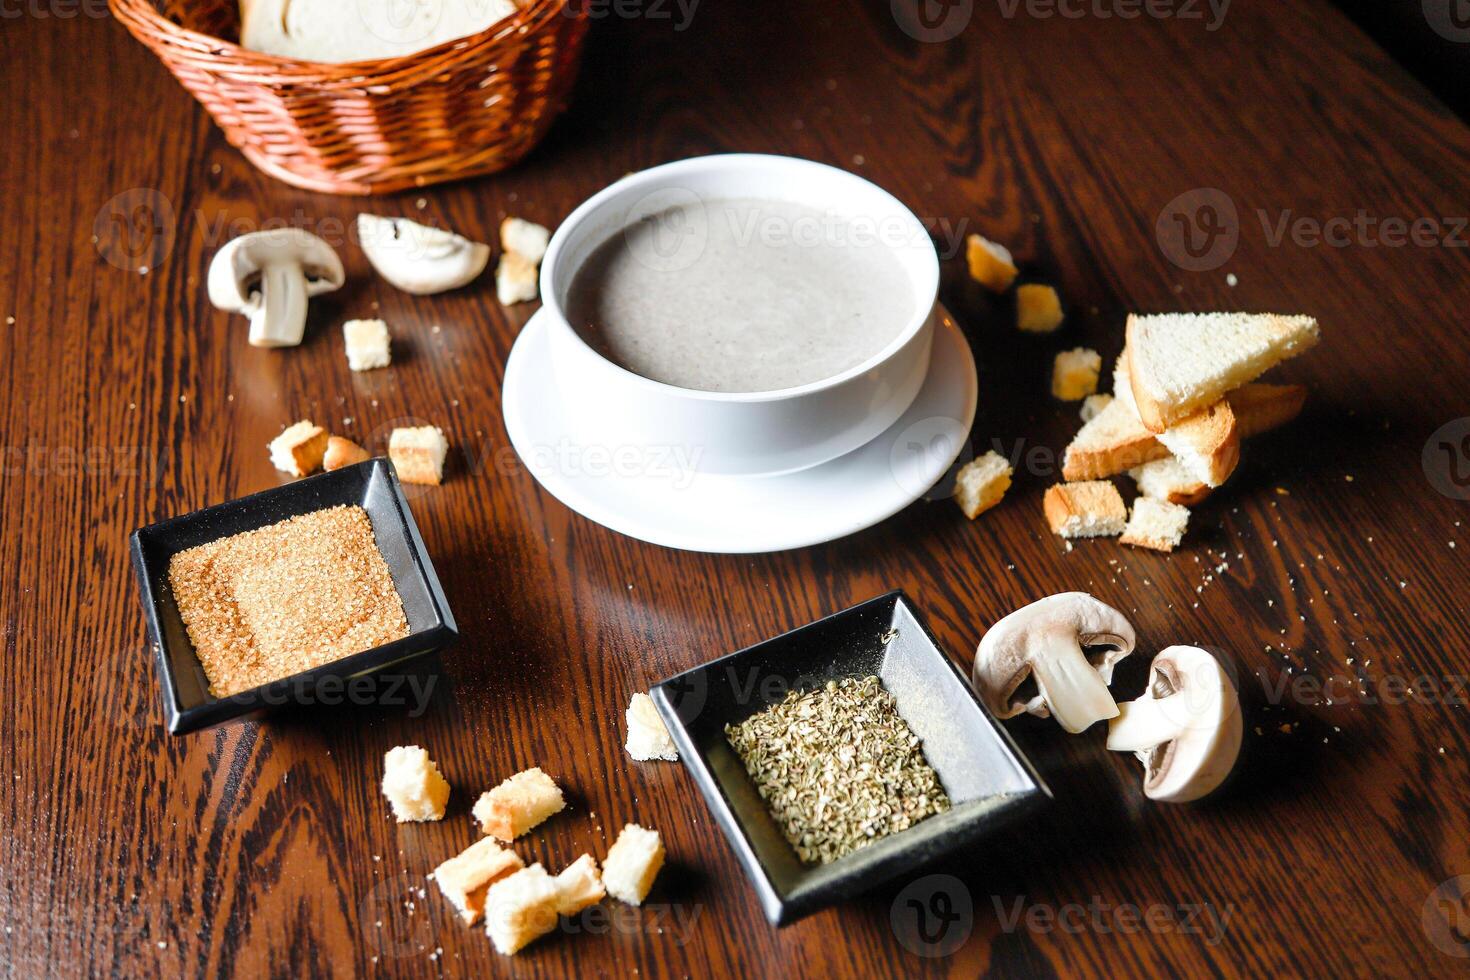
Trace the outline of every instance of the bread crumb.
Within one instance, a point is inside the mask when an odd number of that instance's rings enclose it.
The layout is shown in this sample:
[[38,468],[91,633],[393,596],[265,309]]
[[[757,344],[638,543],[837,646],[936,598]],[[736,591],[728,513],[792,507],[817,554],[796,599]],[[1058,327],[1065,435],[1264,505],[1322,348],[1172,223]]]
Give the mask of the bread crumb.
[[966,255],[970,277],[992,292],[1003,293],[1010,288],[1018,274],[1011,252],[1004,246],[989,240],[978,234],[970,234],[966,241]]
[[1096,392],[1101,368],[1101,356],[1095,350],[1079,347],[1072,350],[1059,352],[1055,357],[1051,385],[1051,392],[1054,398],[1064,401],[1078,401]]
[[301,420],[288,427],[268,444],[272,464],[279,470],[300,477],[314,472],[321,467],[328,440],[327,431],[308,420]]
[[448,448],[448,442],[442,430],[434,426],[396,427],[390,434],[388,454],[400,479],[404,482],[417,484],[438,485],[442,482],[443,471]]
[[678,752],[650,696],[642,692],[633,694],[625,714],[627,726],[626,750],[633,759],[639,761],[663,760],[668,761],[678,761]]
[[603,862],[602,880],[608,894],[628,905],[640,905],[648,893],[665,859],[665,851],[659,833],[632,823],[625,825]]
[[967,518],[974,520],[978,515],[999,503],[1011,485],[1013,470],[1008,461],[998,453],[992,450],[962,467],[956,477],[955,499]]
[[1045,515],[1053,533],[1067,539],[1087,537],[1116,536],[1122,533],[1129,514],[1115,486],[1109,481],[1088,481],[1054,485],[1047,490],[1043,502]]
[[380,319],[348,320],[343,325],[345,348],[350,370],[358,372],[387,367],[391,363],[390,336],[386,322]]
[[408,822],[437,821],[443,818],[451,788],[425,750],[417,745],[394,747],[385,754],[381,791],[389,801],[396,820],[401,823]]
[[1058,294],[1052,286],[1037,284],[1025,284],[1017,288],[1016,301],[1017,327],[1024,332],[1047,333],[1055,331],[1063,322],[1064,316]]
[[497,266],[495,275],[498,301],[504,306],[535,300],[538,296],[536,264],[514,252],[503,252]]
[[562,791],[551,778],[538,767],[533,767],[507,779],[493,789],[482,794],[472,809],[473,816],[480,824],[483,833],[510,842],[566,807]]
[[543,258],[549,243],[550,231],[544,226],[516,217],[506,217],[501,223],[499,231],[502,248],[506,252],[515,253],[532,265],[539,265]]

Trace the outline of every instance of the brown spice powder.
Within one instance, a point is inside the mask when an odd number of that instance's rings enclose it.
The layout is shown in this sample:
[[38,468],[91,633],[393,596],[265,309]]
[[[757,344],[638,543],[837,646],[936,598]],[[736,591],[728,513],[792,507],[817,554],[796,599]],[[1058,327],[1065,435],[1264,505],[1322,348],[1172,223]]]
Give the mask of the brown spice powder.
[[375,540],[370,519],[361,507],[342,505],[294,517],[271,526],[237,534],[178,553],[170,561],[169,580],[183,621],[215,697],[226,697],[409,635],[401,599]]

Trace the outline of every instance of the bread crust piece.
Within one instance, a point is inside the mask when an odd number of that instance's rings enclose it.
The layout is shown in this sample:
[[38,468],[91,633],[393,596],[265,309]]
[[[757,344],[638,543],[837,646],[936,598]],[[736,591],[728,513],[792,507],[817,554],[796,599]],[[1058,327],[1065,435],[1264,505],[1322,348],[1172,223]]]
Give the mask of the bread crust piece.
[[[1129,395],[1119,395],[1083,426],[1064,452],[1062,476],[1070,481],[1106,478],[1174,455],[1157,437],[1145,427],[1132,408]],[[1303,386],[1253,383],[1231,392],[1226,398],[1236,419],[1239,438],[1247,438],[1280,426],[1297,417],[1305,402],[1306,390]],[[1115,376],[1115,384],[1126,384],[1126,370]]]
[[1141,495],[1185,506],[1196,506],[1210,495],[1213,489],[1190,474],[1185,466],[1175,457],[1170,456],[1164,459],[1153,461],[1129,470],[1129,474],[1137,483]]
[[501,848],[493,838],[485,837],[473,844],[458,855],[443,862],[436,868],[432,876],[441,891],[452,903],[465,923],[472,926],[483,915],[488,888],[496,881],[524,867],[523,861],[512,851]]
[[1053,533],[1065,538],[1116,536],[1121,533],[1127,519],[1127,510],[1115,486],[1106,480],[1054,485],[1047,490],[1043,503],[1045,516]]
[[[1126,329],[1125,354],[1131,391],[1140,418],[1149,430],[1157,433],[1250,382],[1275,365],[1314,346],[1320,337],[1317,321],[1311,317],[1268,314],[1169,314],[1153,317],[1130,314]],[[1210,367],[1196,368],[1187,391],[1170,391],[1160,376],[1165,358],[1178,356],[1176,351],[1150,353],[1149,331],[1156,327],[1163,329],[1163,320],[1170,320],[1172,329],[1189,332],[1189,340],[1206,339],[1209,332],[1246,333],[1245,348],[1214,354],[1202,349],[1190,355],[1201,361],[1210,361]]]
[[1210,487],[1219,487],[1231,475],[1239,462],[1240,452],[1240,437],[1235,415],[1226,399],[1222,399],[1212,406],[1176,424],[1158,435],[1159,442],[1183,462],[1192,474]]
[[484,793],[473,807],[473,816],[480,822],[482,833],[510,842],[565,808],[565,801],[560,789],[550,777],[536,766],[507,779],[493,789]]
[[365,461],[370,458],[370,454],[363,448],[352,441],[343,437],[329,436],[323,460],[323,467],[327,472]]
[[329,438],[326,430],[308,420],[302,420],[288,427],[269,443],[272,464],[278,469],[299,477],[312,473],[321,467]]
[[1101,479],[1170,455],[1169,450],[1143,426],[1124,399],[1115,398],[1086,423],[1064,452],[1062,475],[1068,482]]
[[1276,384],[1252,383],[1228,393],[1226,398],[1235,414],[1242,438],[1247,438],[1281,426],[1295,419],[1303,409],[1307,394],[1305,386],[1297,384],[1280,385]]

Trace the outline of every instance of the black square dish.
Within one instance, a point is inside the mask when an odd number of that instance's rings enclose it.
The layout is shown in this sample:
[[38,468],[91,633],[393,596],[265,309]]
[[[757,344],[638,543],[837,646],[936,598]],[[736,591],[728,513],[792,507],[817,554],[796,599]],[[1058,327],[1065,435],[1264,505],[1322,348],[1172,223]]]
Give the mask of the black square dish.
[[[138,529],[131,537],[131,551],[157,664],[168,729],[175,735],[254,716],[287,704],[326,703],[340,698],[347,682],[442,648],[457,636],[456,624],[391,464],[382,457],[344,468],[301,480]],[[168,565],[173,554],[214,540],[336,505],[360,505],[371,520],[376,541],[401,599],[410,631],[408,636],[225,699],[213,696],[177,608],[168,580]]]
[[[650,692],[685,763],[757,891],[769,922],[782,926],[925,864],[1041,806],[1051,794],[1005,732],[976,699],[968,683],[941,650],[905,594],[895,591],[664,681]],[[790,688],[810,689],[833,679],[877,675],[896,700],[898,711],[918,736],[953,805],[951,809],[824,865],[804,865],[788,844],[726,737],[724,729],[782,700]]]

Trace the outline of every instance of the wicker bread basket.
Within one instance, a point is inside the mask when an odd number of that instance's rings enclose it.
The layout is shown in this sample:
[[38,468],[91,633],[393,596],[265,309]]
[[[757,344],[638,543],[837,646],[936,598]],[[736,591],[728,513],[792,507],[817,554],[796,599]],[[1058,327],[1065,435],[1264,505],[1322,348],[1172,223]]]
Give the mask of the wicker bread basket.
[[108,0],[114,16],[147,46],[206,108],[232,144],[263,171],[294,186],[337,194],[382,194],[501,170],[522,158],[544,134],[565,103],[573,84],[587,25],[586,5],[570,0],[531,0],[514,14],[478,34],[403,57],[346,64],[327,64],[292,60],[243,49],[229,38],[239,37],[239,0]]

